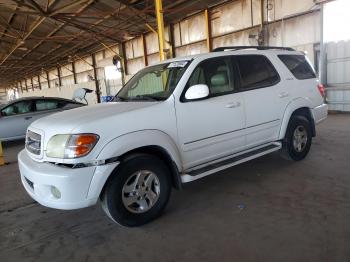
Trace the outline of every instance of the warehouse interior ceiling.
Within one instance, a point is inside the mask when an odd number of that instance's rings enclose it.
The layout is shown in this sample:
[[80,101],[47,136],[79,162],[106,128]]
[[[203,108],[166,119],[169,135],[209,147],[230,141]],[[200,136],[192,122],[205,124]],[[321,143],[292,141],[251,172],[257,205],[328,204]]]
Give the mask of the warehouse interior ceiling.
[[[16,80],[40,73],[62,63],[66,63],[73,59],[92,53],[106,46],[123,42],[141,34],[150,31],[150,28],[156,29],[156,21],[154,0],[74,0],[0,0],[0,86],[6,86]],[[223,1],[213,0],[163,0],[164,23],[175,22],[183,18],[187,15],[192,14]]]

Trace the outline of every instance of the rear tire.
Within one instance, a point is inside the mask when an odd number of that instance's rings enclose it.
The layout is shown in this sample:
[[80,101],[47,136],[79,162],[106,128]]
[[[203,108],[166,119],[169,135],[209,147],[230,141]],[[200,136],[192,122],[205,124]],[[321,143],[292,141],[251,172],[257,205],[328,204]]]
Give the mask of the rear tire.
[[125,159],[115,171],[105,188],[102,198],[102,206],[106,214],[114,221],[123,226],[131,227],[140,226],[149,222],[160,216],[166,205],[169,199],[171,191],[170,171],[164,162],[158,158],[154,156],[146,154],[136,154]]
[[282,152],[282,157],[289,160],[300,161],[306,157],[311,147],[312,139],[312,133],[311,124],[309,120],[305,117],[296,115],[291,117],[286,133],[283,143]]

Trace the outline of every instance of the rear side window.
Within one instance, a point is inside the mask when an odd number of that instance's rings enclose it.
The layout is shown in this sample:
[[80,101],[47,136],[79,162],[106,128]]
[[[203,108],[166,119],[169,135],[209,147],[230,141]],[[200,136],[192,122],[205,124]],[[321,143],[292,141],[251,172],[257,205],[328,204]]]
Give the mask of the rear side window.
[[265,56],[261,55],[240,55],[235,57],[239,71],[241,83],[241,89],[253,89],[266,87],[274,85],[279,82],[280,78],[277,72],[269,60]]
[[307,60],[304,55],[278,55],[279,59],[284,63],[294,76],[295,77],[300,80],[316,78],[315,72]]
[[53,110],[58,108],[58,101],[54,100],[36,100],[36,111],[40,111]]

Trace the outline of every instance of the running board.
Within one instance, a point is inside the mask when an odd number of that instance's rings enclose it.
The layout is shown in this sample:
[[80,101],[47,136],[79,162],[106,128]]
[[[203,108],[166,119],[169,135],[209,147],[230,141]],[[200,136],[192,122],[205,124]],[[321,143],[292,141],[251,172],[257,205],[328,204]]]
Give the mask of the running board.
[[193,181],[223,170],[231,167],[248,161],[281,149],[282,145],[280,142],[275,142],[264,146],[237,154],[233,155],[233,156],[221,161],[213,163],[201,168],[197,169],[191,171],[186,174],[181,175],[181,179],[182,183],[185,183]]

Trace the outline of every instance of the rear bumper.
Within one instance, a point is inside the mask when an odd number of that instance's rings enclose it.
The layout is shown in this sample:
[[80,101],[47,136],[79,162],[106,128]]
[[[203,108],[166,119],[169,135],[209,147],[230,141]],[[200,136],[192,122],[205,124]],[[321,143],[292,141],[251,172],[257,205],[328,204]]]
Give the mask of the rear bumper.
[[[117,164],[113,164],[102,166],[94,166],[74,169],[62,166],[57,166],[53,164],[37,162],[31,159],[25,150],[22,150],[18,156],[18,160],[21,178],[22,183],[27,192],[31,197],[42,205],[53,208],[70,210],[87,207],[93,205],[97,202],[100,193],[105,182],[110,174]],[[55,196],[52,189],[55,188],[60,192],[60,197]]]
[[312,109],[313,119],[314,117],[315,124],[318,124],[327,118],[328,114],[328,106],[327,104],[323,104],[321,105],[316,107]]

